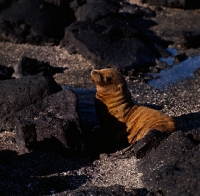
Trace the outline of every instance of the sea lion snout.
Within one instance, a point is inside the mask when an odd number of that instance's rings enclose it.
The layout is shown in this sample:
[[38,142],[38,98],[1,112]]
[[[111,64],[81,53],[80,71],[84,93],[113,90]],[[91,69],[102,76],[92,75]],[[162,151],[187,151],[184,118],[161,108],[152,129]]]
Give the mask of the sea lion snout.
[[93,76],[98,73],[97,72],[96,70],[92,70],[91,72],[91,76]]
[[91,73],[92,80],[97,81],[95,82],[100,82],[101,81],[101,77],[98,71],[96,70],[92,70]]

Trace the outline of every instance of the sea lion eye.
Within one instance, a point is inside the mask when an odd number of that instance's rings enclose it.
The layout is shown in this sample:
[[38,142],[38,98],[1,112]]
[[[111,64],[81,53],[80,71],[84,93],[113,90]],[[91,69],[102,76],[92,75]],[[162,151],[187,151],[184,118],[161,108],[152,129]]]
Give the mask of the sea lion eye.
[[107,82],[111,82],[112,80],[112,78],[107,76],[105,77],[107,78],[105,78]]

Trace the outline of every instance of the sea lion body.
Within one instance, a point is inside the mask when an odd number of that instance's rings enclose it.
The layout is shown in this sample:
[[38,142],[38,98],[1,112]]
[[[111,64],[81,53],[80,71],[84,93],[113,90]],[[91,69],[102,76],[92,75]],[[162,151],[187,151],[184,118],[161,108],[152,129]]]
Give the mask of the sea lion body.
[[168,133],[170,134],[176,130],[176,124],[172,118],[156,110],[143,106],[135,105],[131,97],[131,93],[128,89],[127,84],[124,78],[120,73],[115,70],[111,68],[108,68],[100,70],[95,70],[91,72],[91,76],[93,81],[96,86],[97,91],[96,96],[96,111],[99,118],[100,119],[101,129],[104,138],[110,141],[113,141],[113,145],[117,145],[117,144],[121,138],[126,137],[128,143],[131,144],[143,138],[145,134],[151,130],[155,130]]

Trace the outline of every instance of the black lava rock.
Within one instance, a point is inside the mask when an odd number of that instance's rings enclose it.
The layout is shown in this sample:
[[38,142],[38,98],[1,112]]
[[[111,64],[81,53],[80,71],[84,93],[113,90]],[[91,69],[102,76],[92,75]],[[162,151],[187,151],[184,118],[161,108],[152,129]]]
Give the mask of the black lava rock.
[[87,3],[79,7],[78,8],[75,13],[75,14],[77,21],[91,21],[93,22],[99,20],[108,16],[111,16],[117,13],[118,13],[119,7],[119,5],[115,2],[111,0],[88,0]]
[[17,1],[13,0],[10,4],[6,6],[7,8],[1,10],[0,21],[1,21],[0,26],[0,41],[8,41],[16,43],[25,43],[27,42],[33,44],[54,44],[58,45],[60,40],[64,34],[64,27],[65,27],[75,20],[74,14],[70,9],[67,1],[61,0],[56,3],[48,3],[48,1],[44,2],[43,0],[25,0]]
[[155,149],[160,143],[163,139],[167,137],[167,135],[168,134],[164,133],[154,130],[150,130],[145,136],[145,137],[140,140],[135,144],[133,146],[133,150],[136,157],[137,158],[142,158],[153,149]]
[[52,76],[53,74],[62,72],[61,69],[54,67],[53,67],[47,62],[41,62],[36,59],[29,58],[27,57],[23,57],[20,63],[19,63],[14,66],[15,73],[14,71],[13,77],[16,78],[20,78],[24,76],[33,75],[35,75],[39,73],[43,73],[43,75],[47,75]]
[[143,177],[142,178],[144,186],[149,190],[155,193],[158,192],[162,195],[168,196],[175,195],[181,195],[185,196],[192,195],[198,195],[200,188],[200,169],[199,165],[200,149],[200,130],[195,130],[187,133],[183,133],[179,131],[174,133],[167,138],[163,140],[159,146],[154,150],[144,157],[138,164],[139,171],[143,173]]
[[1,80],[11,79],[12,73],[13,75],[14,69],[12,67],[8,67],[1,65],[0,66],[0,80]]
[[128,147],[123,150],[122,150],[120,154],[115,157],[120,158],[129,158],[133,156],[136,156],[136,158],[140,159],[147,155],[149,153],[154,149],[155,150],[163,139],[165,139],[168,135],[168,134],[160,132],[161,131],[151,130],[140,140],[135,143],[132,144]]
[[66,90],[54,94],[47,97],[40,102],[31,105],[27,107],[20,111],[16,117],[16,129],[15,127],[16,135],[16,141],[19,147],[21,152],[26,152],[30,149],[44,149],[53,150],[60,153],[68,156],[78,152],[82,150],[81,133],[79,118],[77,111],[77,98],[75,94],[70,90]]
[[8,131],[14,129],[14,119],[16,112],[20,111],[21,110],[25,107],[33,103],[35,103],[41,100],[45,97],[51,94],[59,91],[63,89],[51,78],[37,75],[38,76],[30,76],[24,77],[20,79],[0,80],[0,103],[1,107],[0,116],[0,131],[4,131],[4,130]]
[[176,65],[187,59],[188,57],[184,52],[183,54],[179,54],[175,56],[174,61],[175,66]]
[[199,48],[200,46],[200,32],[183,32],[184,44],[185,47],[188,48]]
[[0,0],[0,11],[8,7],[14,0]]
[[140,39],[136,36],[138,35],[137,30],[132,27],[125,22],[121,20],[109,17],[94,23],[86,22],[75,22],[69,27],[66,30],[64,39],[62,41],[61,46],[66,47],[72,53],[76,52],[80,54],[91,61],[95,66],[98,70],[99,68],[112,67],[125,72],[135,68],[141,68],[148,67],[155,64],[155,58],[159,56],[152,48],[148,46]]

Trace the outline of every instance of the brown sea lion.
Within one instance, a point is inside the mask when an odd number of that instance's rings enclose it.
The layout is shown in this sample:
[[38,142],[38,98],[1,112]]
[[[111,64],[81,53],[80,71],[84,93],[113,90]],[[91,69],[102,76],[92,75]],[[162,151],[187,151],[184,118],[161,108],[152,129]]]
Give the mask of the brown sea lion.
[[170,134],[176,130],[176,126],[174,120],[170,117],[156,110],[147,107],[136,105],[132,100],[130,91],[128,89],[127,84],[124,77],[120,73],[110,67],[105,69],[97,70],[92,70],[91,75],[92,79],[96,87],[96,109],[97,115],[100,119],[101,129],[99,130],[103,132],[102,138],[103,136],[106,143],[112,141],[109,145],[117,145],[121,138],[125,137],[128,143],[131,144],[143,138],[145,134],[151,130],[155,130],[168,133]]

